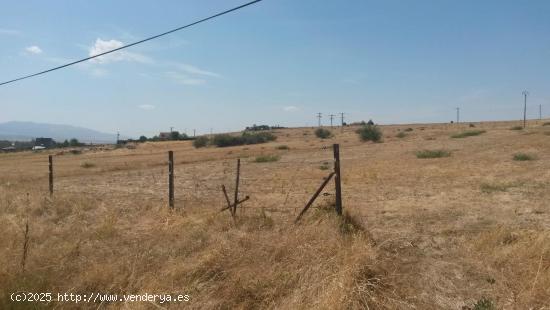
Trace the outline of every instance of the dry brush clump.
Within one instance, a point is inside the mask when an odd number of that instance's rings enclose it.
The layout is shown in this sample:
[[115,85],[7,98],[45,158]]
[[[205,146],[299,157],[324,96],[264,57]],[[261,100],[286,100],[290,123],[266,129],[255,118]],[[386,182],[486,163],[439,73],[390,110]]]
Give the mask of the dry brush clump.
[[513,155],[513,160],[518,161],[529,161],[534,160],[537,158],[533,155],[524,153],[517,153]]
[[327,139],[331,137],[332,137],[332,133],[330,130],[322,128],[319,128],[314,131],[316,132],[314,132],[317,137],[321,139]]
[[399,138],[404,138],[408,135],[404,132],[398,132],[400,133],[396,134],[396,137]]
[[356,131],[362,141],[364,141],[381,142],[382,136],[382,132],[378,126],[374,125],[365,125]]
[[439,150],[424,150],[418,151],[415,153],[417,158],[421,159],[440,158],[449,157],[451,156],[451,152],[447,150],[441,149],[437,149]]
[[258,163],[262,163],[273,162],[279,161],[280,157],[281,156],[275,155],[258,155],[254,160],[254,162]]
[[[251,208],[239,212],[235,223],[227,213],[206,212],[202,209],[169,212],[164,205],[133,200],[131,206],[75,195],[56,194],[52,199],[33,192],[28,199],[24,193],[17,194],[2,192],[0,204],[0,224],[3,228],[0,244],[4,255],[0,256],[0,308],[21,307],[9,300],[9,293],[17,291],[139,293],[153,293],[180,292],[192,296],[186,307],[203,309],[300,308],[338,309],[361,308],[391,308],[389,285],[385,283],[385,271],[377,265],[376,250],[372,248],[359,218],[346,214],[342,219],[330,212],[313,210],[297,226],[286,220],[275,220],[261,209]],[[25,270],[20,267],[23,243],[28,242]],[[31,229],[27,241],[24,235],[24,223],[28,220]],[[131,308],[144,309],[151,305],[132,303]],[[79,306],[95,308],[99,305],[81,304]],[[69,306],[55,303],[44,307]]]
[[469,131],[465,131],[451,135],[451,138],[464,138],[472,136],[477,136],[482,134],[486,132],[486,130],[467,130]]

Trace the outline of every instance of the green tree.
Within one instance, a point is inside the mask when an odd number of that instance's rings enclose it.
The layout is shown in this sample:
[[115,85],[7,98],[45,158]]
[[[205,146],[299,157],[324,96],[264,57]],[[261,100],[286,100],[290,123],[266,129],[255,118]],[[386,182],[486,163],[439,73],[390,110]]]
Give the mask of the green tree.
[[79,139],[73,138],[71,140],[70,138],[69,145],[74,147],[75,146],[79,146],[82,144],[77,140]]
[[179,132],[178,131],[174,131],[170,133],[170,140],[179,140],[180,136]]
[[147,141],[147,137],[142,135],[142,136],[139,137],[139,141],[142,142],[142,143]]
[[197,148],[205,147],[207,146],[209,141],[208,137],[204,136],[198,136],[193,142],[194,147]]

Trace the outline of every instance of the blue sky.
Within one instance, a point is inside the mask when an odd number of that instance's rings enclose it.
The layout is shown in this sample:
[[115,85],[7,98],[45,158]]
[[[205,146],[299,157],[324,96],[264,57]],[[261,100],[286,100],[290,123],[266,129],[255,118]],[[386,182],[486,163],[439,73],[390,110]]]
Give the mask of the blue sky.
[[[0,122],[15,120],[70,124],[131,136],[152,135],[171,126],[180,131],[203,133],[237,130],[254,123],[289,126],[315,125],[315,113],[332,114],[345,113],[350,121],[372,118],[377,123],[447,122],[455,118],[455,107],[460,106],[463,121],[518,119],[522,117],[522,90],[529,89],[528,116],[537,119],[539,103],[543,105],[543,114],[550,117],[550,1],[374,1],[264,0],[258,4],[211,21],[126,50],[122,53],[12,84],[0,87]],[[230,0],[143,1],[106,1],[106,0],[5,1],[0,12],[0,77],[2,81],[49,68],[180,26],[245,2]]]

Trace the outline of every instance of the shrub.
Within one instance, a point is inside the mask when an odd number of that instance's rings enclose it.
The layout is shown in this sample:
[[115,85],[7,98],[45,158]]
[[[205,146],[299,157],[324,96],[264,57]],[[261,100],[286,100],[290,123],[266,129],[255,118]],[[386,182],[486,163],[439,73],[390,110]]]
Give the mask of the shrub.
[[398,138],[403,138],[407,136],[404,132],[400,132],[395,136]]
[[281,150],[289,150],[289,147],[286,145],[279,145],[281,146],[277,146],[276,149]]
[[496,308],[491,300],[484,297],[480,299],[474,304],[473,310],[493,310]]
[[446,150],[424,150],[416,152],[417,159],[418,158],[424,159],[429,158],[438,158],[447,157],[451,156],[451,152]]
[[525,161],[534,160],[535,158],[534,156],[524,153],[517,153],[513,155],[513,160],[518,161]]
[[509,129],[513,130],[523,130],[523,127],[521,126],[514,126]]
[[329,168],[329,163],[327,162],[323,162],[323,164],[318,168],[321,170],[328,170]]
[[267,142],[276,140],[276,136],[271,133],[267,132],[252,133],[248,132],[243,132],[242,137],[244,144],[254,144],[265,143]]
[[470,123],[469,126],[470,128],[474,128],[476,126],[472,123]]
[[541,125],[543,126],[550,126],[550,122],[546,122]]
[[255,144],[264,143],[276,140],[276,136],[268,132],[263,132],[255,133],[245,132],[240,136],[235,136],[227,134],[219,134],[214,136],[211,143],[219,147],[235,146],[249,144]]
[[459,133],[451,135],[451,138],[463,138],[471,136],[475,136],[480,135],[486,132],[485,130],[469,130],[471,131],[466,131]]
[[82,151],[77,149],[72,149],[74,150],[70,150],[69,152],[74,155],[79,155],[83,152]]
[[281,158],[279,156],[275,155],[260,155],[255,158],[254,162],[258,163],[273,162],[277,161]]
[[208,137],[204,136],[198,136],[193,142],[193,146],[196,148],[206,147],[207,146],[209,141]]
[[218,134],[214,136],[211,143],[219,147],[226,147],[230,146],[243,145],[245,140],[241,138],[243,137],[234,136],[227,134]]
[[374,125],[367,125],[357,130],[357,132],[360,136],[361,140],[365,141],[369,141],[378,142],[380,141],[382,137],[382,133],[378,127]]
[[485,193],[501,192],[505,192],[510,188],[514,186],[514,184],[500,183],[482,183],[480,187],[481,191]]
[[95,167],[95,164],[90,162],[83,162],[79,165],[83,168],[91,168]]
[[323,128],[319,128],[315,130],[315,135],[319,138],[324,139],[328,138],[332,136],[332,133],[328,130]]
[[413,128],[407,128],[403,131],[409,132],[413,131]]

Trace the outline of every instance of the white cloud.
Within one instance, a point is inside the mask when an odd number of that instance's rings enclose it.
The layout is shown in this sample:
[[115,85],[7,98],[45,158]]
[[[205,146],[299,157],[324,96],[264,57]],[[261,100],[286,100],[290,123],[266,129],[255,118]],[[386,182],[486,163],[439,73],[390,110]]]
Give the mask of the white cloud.
[[171,72],[166,72],[166,76],[170,78],[178,83],[186,85],[201,85],[206,83],[206,80],[200,78],[192,77],[188,75],[177,72],[169,71]]
[[31,46],[30,46],[26,48],[25,47],[25,51],[32,54],[41,54],[43,52],[42,49],[35,45]]
[[295,106],[287,106],[283,107],[283,110],[286,112],[293,112],[299,110],[299,108]]
[[218,78],[222,76],[221,75],[217,73],[201,69],[195,66],[187,64],[183,64],[179,63],[181,64],[176,64],[176,68],[177,67],[184,72],[190,74],[203,76],[216,77]]
[[6,29],[0,28],[0,35],[19,35],[20,33],[20,31],[11,29]]
[[[162,61],[156,62],[144,55],[124,50],[120,50],[91,59],[89,62],[83,64],[87,69],[91,70],[93,76],[102,76],[108,73],[104,70],[94,68],[94,64],[104,64],[124,61],[131,62],[135,62],[151,64],[159,68],[164,67],[167,69],[164,73],[165,77],[170,79],[179,84],[186,85],[201,85],[206,83],[209,79],[216,78],[222,78],[221,74],[192,65],[184,63]],[[99,55],[125,46],[123,42],[115,39],[105,40],[97,38],[92,46],[88,47],[89,57]],[[139,74],[143,77],[151,77],[150,74]],[[151,109],[147,108],[139,106],[143,109]]]
[[146,104],[141,104],[143,105],[139,105],[138,108],[145,110],[154,110],[156,107],[154,105]]
[[206,83],[208,78],[220,78],[221,74],[210,71],[205,70],[189,64],[179,63],[167,63],[166,65],[175,70],[166,72],[165,75],[169,78],[180,84],[187,85],[201,85]]
[[[125,51],[116,51],[106,55],[100,56],[89,61],[101,64],[105,64],[111,62],[125,61],[145,63],[153,63],[153,60],[150,58],[141,54]],[[123,42],[114,39],[107,41],[100,39],[102,38],[97,38],[94,44],[89,49],[89,57],[93,56],[107,52],[124,46]]]

